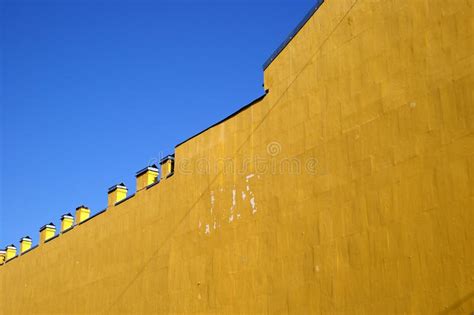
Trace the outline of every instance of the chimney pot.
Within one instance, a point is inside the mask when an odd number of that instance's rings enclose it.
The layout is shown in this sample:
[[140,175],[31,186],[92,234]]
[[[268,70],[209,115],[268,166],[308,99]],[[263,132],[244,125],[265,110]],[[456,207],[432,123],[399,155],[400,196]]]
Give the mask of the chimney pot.
[[72,228],[74,223],[74,218],[71,213],[68,213],[61,216],[61,233],[62,233]]
[[39,231],[40,231],[40,240],[39,244],[43,244],[44,243],[50,239],[55,236],[56,228],[54,224],[52,222],[41,227]]
[[109,188],[108,191],[108,207],[114,206],[116,203],[126,198],[128,189],[127,188],[124,183],[120,183]]
[[89,218],[90,214],[90,209],[87,207],[83,205],[82,205],[76,208],[76,225],[77,225]]
[[32,239],[28,236],[24,236],[26,237],[21,238],[20,243],[20,254],[22,254],[30,249],[31,249],[32,243]]
[[157,182],[159,172],[157,167],[154,163],[153,165],[146,167],[142,169],[136,173],[136,190],[137,192],[156,182]]
[[7,261],[16,257],[17,247],[12,244],[10,245],[8,245],[5,250],[6,254],[5,257],[5,261]]
[[165,179],[173,175],[174,173],[174,162],[175,158],[173,153],[172,155],[168,155],[162,159],[160,160],[161,170],[161,179]]

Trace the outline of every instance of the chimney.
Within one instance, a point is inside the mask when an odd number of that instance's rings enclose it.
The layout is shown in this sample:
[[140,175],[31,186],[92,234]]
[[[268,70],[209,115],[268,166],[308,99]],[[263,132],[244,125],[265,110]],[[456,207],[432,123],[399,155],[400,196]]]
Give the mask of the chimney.
[[4,250],[0,250],[0,265],[3,265],[5,263],[6,255],[6,251]]
[[160,160],[161,168],[161,179],[164,179],[169,177],[173,175],[174,171],[174,153],[173,155],[169,155]]
[[32,239],[28,236],[21,238],[20,243],[20,254],[22,254],[30,249],[31,249],[32,243]]
[[159,174],[157,166],[154,164],[152,165],[144,168],[136,173],[136,190],[137,192],[156,182],[158,178],[158,174]]
[[82,205],[76,208],[76,225],[77,225],[89,218],[90,214],[90,209],[87,207],[83,205]]
[[72,228],[72,227],[74,223],[74,218],[71,213],[68,213],[61,216],[61,233],[62,233]]
[[16,257],[16,251],[17,251],[16,247],[12,244],[8,246],[7,245],[5,252],[6,250],[5,261],[7,261],[15,257]]
[[127,188],[124,183],[120,183],[109,188],[108,191],[108,207],[113,206],[118,202],[126,198],[128,189]]
[[54,224],[52,223],[50,223],[45,225],[40,228],[40,237],[39,244],[43,244],[44,243],[50,239],[55,236],[56,228]]

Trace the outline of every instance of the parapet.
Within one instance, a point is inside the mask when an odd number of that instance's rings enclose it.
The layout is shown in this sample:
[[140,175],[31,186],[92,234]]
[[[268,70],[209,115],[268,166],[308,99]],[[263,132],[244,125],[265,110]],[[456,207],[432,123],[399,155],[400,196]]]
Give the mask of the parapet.
[[[61,223],[60,228],[60,233],[56,235],[56,227],[53,222],[43,225],[39,230],[39,245],[42,245],[81,224],[106,211],[105,209],[91,217],[91,211],[86,205],[80,205],[75,210],[75,217],[70,213],[63,214],[60,218]],[[159,170],[157,165],[153,164],[142,169],[136,172],[136,191],[139,192],[147,189],[159,183]],[[127,196],[128,189],[124,183],[119,183],[108,188],[108,209],[129,199],[135,195]],[[174,172],[174,154],[165,157],[160,162],[162,173],[162,179],[170,177]],[[6,247],[5,250],[0,250],[0,266],[16,257],[17,257],[17,249],[15,245],[11,244]],[[33,241],[28,235],[20,239],[20,255],[25,253],[34,249],[32,246]]]

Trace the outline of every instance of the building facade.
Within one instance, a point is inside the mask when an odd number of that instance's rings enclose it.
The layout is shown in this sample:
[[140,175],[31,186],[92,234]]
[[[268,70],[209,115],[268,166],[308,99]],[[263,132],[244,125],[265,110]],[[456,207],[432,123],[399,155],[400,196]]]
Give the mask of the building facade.
[[137,192],[130,196],[125,185],[110,187],[108,208],[90,218],[87,207],[78,207],[76,214],[63,217],[62,232],[45,225],[42,244],[10,257],[0,268],[0,314],[413,314],[471,314],[474,310],[474,57],[473,4],[471,0],[423,0],[405,1],[351,0],[343,1],[327,0],[316,8],[264,66],[264,95],[221,122],[176,146],[174,154],[162,160],[161,164],[137,172]]

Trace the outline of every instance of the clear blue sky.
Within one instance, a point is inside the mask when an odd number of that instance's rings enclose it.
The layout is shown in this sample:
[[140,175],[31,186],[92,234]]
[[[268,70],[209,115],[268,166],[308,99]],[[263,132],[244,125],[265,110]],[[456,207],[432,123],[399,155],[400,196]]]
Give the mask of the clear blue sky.
[[262,65],[314,4],[316,0],[180,1],[117,1],[113,0],[45,1],[2,0],[0,17],[1,37],[0,91],[1,121],[0,247],[17,242],[22,236],[30,235],[37,244],[39,227],[51,221],[58,226],[60,215],[73,211],[80,204],[89,205],[93,214],[106,208],[107,187],[122,181],[128,185],[130,194],[135,190],[135,172],[164,154],[172,153],[175,145],[221,119],[262,94],[263,73]]

